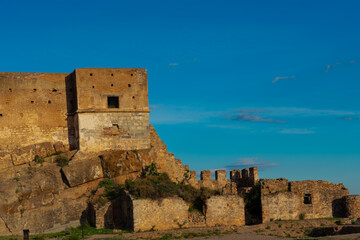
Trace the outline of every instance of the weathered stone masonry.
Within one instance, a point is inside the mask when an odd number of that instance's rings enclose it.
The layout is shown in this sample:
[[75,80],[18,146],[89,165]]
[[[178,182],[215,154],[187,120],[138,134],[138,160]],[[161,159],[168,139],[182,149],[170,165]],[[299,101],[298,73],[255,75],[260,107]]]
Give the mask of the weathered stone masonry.
[[47,142],[62,142],[67,148],[76,149],[86,152],[97,152],[112,149],[126,150],[145,149],[150,148],[148,95],[147,86],[147,74],[145,69],[86,68],[85,68],[77,69],[72,74],[56,73],[0,73],[0,151],[19,148],[32,144]]

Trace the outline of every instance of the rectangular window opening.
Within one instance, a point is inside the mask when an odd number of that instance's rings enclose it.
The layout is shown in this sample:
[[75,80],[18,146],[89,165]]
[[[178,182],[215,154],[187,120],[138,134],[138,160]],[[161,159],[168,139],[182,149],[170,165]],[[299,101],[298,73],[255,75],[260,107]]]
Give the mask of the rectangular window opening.
[[108,108],[119,108],[119,97],[110,97],[109,95],[108,100]]
[[304,204],[312,204],[311,194],[305,194],[304,199]]

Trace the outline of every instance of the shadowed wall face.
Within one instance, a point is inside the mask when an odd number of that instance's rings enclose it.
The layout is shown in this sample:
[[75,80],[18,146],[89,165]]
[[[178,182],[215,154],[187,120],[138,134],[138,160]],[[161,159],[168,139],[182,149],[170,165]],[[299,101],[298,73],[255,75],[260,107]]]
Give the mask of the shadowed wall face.
[[60,141],[68,145],[67,109],[66,102],[65,77],[69,74],[61,73],[0,73],[0,150],[13,149],[32,144],[44,142],[53,142]]

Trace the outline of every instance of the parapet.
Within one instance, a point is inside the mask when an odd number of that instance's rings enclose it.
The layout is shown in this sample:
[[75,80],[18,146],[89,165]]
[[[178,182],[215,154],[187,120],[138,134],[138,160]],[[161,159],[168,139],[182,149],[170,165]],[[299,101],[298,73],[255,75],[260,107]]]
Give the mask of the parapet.
[[[200,180],[197,180],[197,176],[196,171],[190,171],[189,185],[190,184],[196,188],[205,187],[223,192],[224,191],[233,193],[234,192],[232,188],[235,186],[235,188],[248,187],[253,187],[258,181],[258,171],[257,167],[250,167],[252,168],[241,169],[243,170],[238,169],[230,171],[229,176],[230,174],[230,179],[227,179],[227,170],[215,170],[215,179],[212,179],[212,171],[208,170],[201,171],[200,176]],[[229,188],[229,191],[225,190],[225,188]]]

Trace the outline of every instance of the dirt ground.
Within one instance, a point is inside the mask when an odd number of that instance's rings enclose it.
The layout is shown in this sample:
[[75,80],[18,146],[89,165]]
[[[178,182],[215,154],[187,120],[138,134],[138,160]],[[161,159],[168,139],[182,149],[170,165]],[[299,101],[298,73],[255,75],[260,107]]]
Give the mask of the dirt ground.
[[222,227],[200,228],[194,228],[160,231],[138,232],[136,233],[120,232],[116,235],[113,234],[109,235],[94,235],[89,239],[108,239],[112,238],[121,239],[211,239],[222,239],[226,240],[241,239],[248,240],[246,239],[263,240],[288,239],[360,239],[360,233],[354,234],[340,235],[328,237],[309,237],[309,234],[314,227],[336,226],[336,219],[318,219],[316,220],[279,221],[268,222],[270,223],[248,226],[234,226]]

